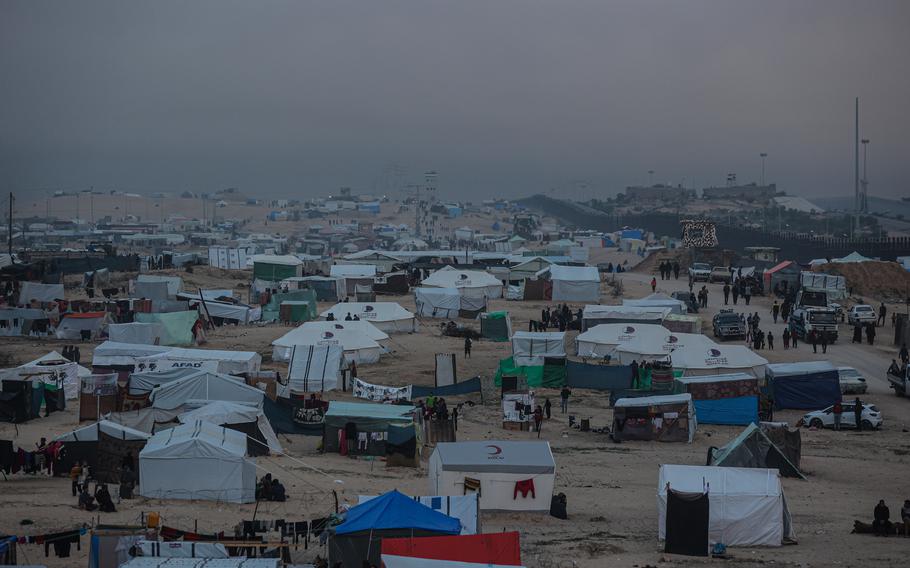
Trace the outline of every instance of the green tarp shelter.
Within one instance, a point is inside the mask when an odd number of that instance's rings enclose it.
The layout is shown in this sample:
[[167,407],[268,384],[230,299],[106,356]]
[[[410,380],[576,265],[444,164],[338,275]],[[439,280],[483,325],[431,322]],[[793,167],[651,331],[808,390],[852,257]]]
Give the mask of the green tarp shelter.
[[542,387],[557,388],[566,385],[566,374],[565,359],[555,359],[550,364],[547,359],[543,365],[527,366],[519,366],[515,364],[513,356],[500,360],[499,367],[494,376],[494,382],[497,387],[502,386],[502,376],[518,376],[524,378],[529,388],[538,388]]
[[488,339],[494,341],[509,341],[511,337],[511,323],[509,313],[505,311],[499,311],[497,312],[489,312],[480,314],[481,330],[481,335],[484,339]]
[[280,314],[281,304],[287,302],[292,302],[293,306],[292,311],[295,319],[289,321],[300,322],[311,321],[317,319],[317,301],[316,292],[311,289],[306,289],[273,294],[270,299],[269,303],[262,307],[262,321],[275,321],[279,319]]
[[806,479],[797,466],[792,463],[781,449],[777,447],[757,425],[753,423],[748,426],[733,440],[721,448],[710,448],[709,453],[709,465],[727,467],[736,467],[778,469],[782,476]]
[[184,346],[193,344],[193,337],[192,330],[199,316],[196,310],[165,313],[136,313],[134,320],[139,323],[156,323],[161,324],[160,345],[167,346]]
[[253,278],[270,282],[277,282],[289,278],[301,276],[303,263],[301,260],[291,255],[253,255]]

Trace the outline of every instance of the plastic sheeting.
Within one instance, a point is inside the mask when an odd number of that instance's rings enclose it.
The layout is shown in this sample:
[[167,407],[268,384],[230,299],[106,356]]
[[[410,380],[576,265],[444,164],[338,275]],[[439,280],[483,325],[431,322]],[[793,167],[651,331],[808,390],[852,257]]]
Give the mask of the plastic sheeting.
[[[410,496],[411,499],[427,507],[451,517],[458,519],[461,524],[461,535],[471,535],[480,533],[478,502],[476,493],[470,493],[466,495],[454,496]],[[377,496],[358,495],[358,505],[376,498]]]
[[566,361],[566,385],[571,388],[582,388],[596,390],[623,390],[631,388],[632,384],[631,367],[624,365],[604,365],[590,364],[574,361]]
[[598,302],[600,297],[600,276],[596,267],[580,267],[553,265],[549,267],[550,279],[553,283],[552,296],[552,301],[575,302]]
[[139,323],[158,323],[161,327],[160,344],[167,346],[179,346],[192,345],[194,341],[192,330],[199,317],[198,312],[194,310],[165,313],[135,313],[135,320]]
[[161,323],[155,322],[153,323],[135,323],[113,324],[109,325],[108,332],[110,340],[115,342],[154,345],[159,345],[163,329]]
[[45,284],[38,282],[25,281],[20,284],[19,303],[25,305],[29,304],[34,300],[43,303],[49,303],[59,299],[65,299],[63,284]]

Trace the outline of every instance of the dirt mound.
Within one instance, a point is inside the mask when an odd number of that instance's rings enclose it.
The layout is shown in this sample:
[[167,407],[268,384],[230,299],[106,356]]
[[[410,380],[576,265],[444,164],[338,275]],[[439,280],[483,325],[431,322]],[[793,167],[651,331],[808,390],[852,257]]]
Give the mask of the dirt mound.
[[820,266],[816,271],[842,276],[846,278],[848,290],[852,290],[852,296],[864,296],[874,298],[891,302],[904,302],[910,295],[910,273],[896,262],[868,261],[856,263],[828,263]]

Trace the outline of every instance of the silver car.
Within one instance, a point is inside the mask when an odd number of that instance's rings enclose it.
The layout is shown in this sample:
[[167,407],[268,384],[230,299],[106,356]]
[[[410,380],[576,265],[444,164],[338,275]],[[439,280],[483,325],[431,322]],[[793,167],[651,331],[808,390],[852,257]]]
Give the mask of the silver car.
[[838,367],[839,381],[842,394],[865,394],[867,391],[866,379],[854,368],[850,367]]

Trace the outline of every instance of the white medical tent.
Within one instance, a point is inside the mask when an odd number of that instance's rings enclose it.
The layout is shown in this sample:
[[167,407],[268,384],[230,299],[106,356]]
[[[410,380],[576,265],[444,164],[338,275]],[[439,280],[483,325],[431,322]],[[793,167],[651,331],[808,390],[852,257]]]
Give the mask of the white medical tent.
[[552,265],[548,268],[552,285],[552,300],[566,302],[598,302],[600,297],[600,275],[596,267],[584,266],[574,266]]
[[529,366],[542,365],[544,358],[566,358],[565,332],[532,332],[518,331],[513,334],[511,340],[512,354],[517,366]]
[[449,319],[454,319],[459,317],[459,311],[461,308],[461,295],[458,289],[454,288],[445,288],[419,287],[414,289],[416,311],[418,316]]
[[454,288],[459,290],[462,295],[477,297],[482,296],[493,299],[502,297],[503,287],[502,281],[485,271],[457,269],[451,266],[447,266],[434,272],[420,283],[423,287]]
[[289,398],[292,392],[303,393],[332,390],[337,389],[342,379],[342,368],[344,364],[344,354],[341,346],[335,345],[292,345],[287,382],[284,384],[278,383],[277,395],[282,398]]
[[707,350],[718,346],[718,344],[703,334],[680,333],[670,332],[662,342],[640,336],[617,346],[615,350],[621,364],[629,364],[634,360],[662,358],[681,349],[698,349]]
[[270,452],[277,454],[283,451],[282,447],[275,432],[261,408],[254,405],[224,401],[212,401],[200,407],[183,413],[178,416],[179,421],[184,424],[189,424],[199,421],[207,422],[219,426],[255,423]]
[[738,371],[745,372],[759,378],[764,376],[765,367],[768,363],[767,359],[760,356],[747,347],[739,345],[716,344],[714,347],[704,348],[695,345],[673,351],[670,357],[674,369],[684,371],[684,376],[693,376],[713,374],[727,374]]
[[[523,511],[549,511],[555,482],[555,463],[548,441],[469,441],[464,442],[438,443],[429,460],[428,468],[429,494],[440,496],[466,494],[465,480],[476,480],[480,485],[479,496],[480,510]],[[533,482],[534,491],[515,495],[516,483],[529,480]]]
[[671,313],[675,314],[682,315],[687,313],[687,306],[684,302],[671,297],[665,294],[658,293],[654,293],[641,299],[623,299],[623,306],[659,308],[667,308],[671,309]]
[[262,407],[264,392],[248,385],[240,379],[232,376],[206,371],[197,371],[187,376],[153,388],[150,395],[151,406],[167,410],[178,408],[192,401],[227,401],[244,403],[258,407]]
[[671,309],[663,307],[623,306],[613,305],[585,305],[583,312],[583,330],[602,324],[612,323],[661,324],[666,317],[671,313]]
[[576,354],[581,357],[604,357],[608,355],[613,356],[619,345],[630,343],[636,340],[640,340],[651,344],[664,344],[672,333],[661,325],[651,324],[614,323],[597,325],[576,336]]
[[325,318],[332,314],[335,321],[347,323],[345,319],[348,314],[359,317],[359,321],[365,321],[371,323],[380,330],[387,333],[394,332],[417,332],[417,321],[414,314],[404,308],[396,302],[349,302],[347,303],[339,303],[321,313],[320,317]]
[[664,540],[667,508],[667,485],[675,491],[698,493],[708,491],[709,503],[709,544],[720,542],[728,546],[781,546],[785,539],[794,538],[790,514],[777,469],[744,468],[676,465],[661,465],[657,492],[659,540]]
[[247,435],[200,420],[170,429],[152,436],[138,456],[141,482],[139,494],[146,498],[224,501],[236,503],[251,503],[255,501],[256,467],[252,460],[246,459]]
[[108,328],[108,334],[110,341],[115,342],[124,343],[154,345],[159,345],[163,331],[163,326],[159,323],[125,323],[121,324],[110,324]]
[[384,349],[380,341],[387,341],[389,336],[368,322],[341,322],[333,321],[331,322],[307,322],[272,342],[274,361],[289,361],[292,353],[292,348],[297,345],[338,346],[343,350],[346,361],[361,364],[377,363]]

